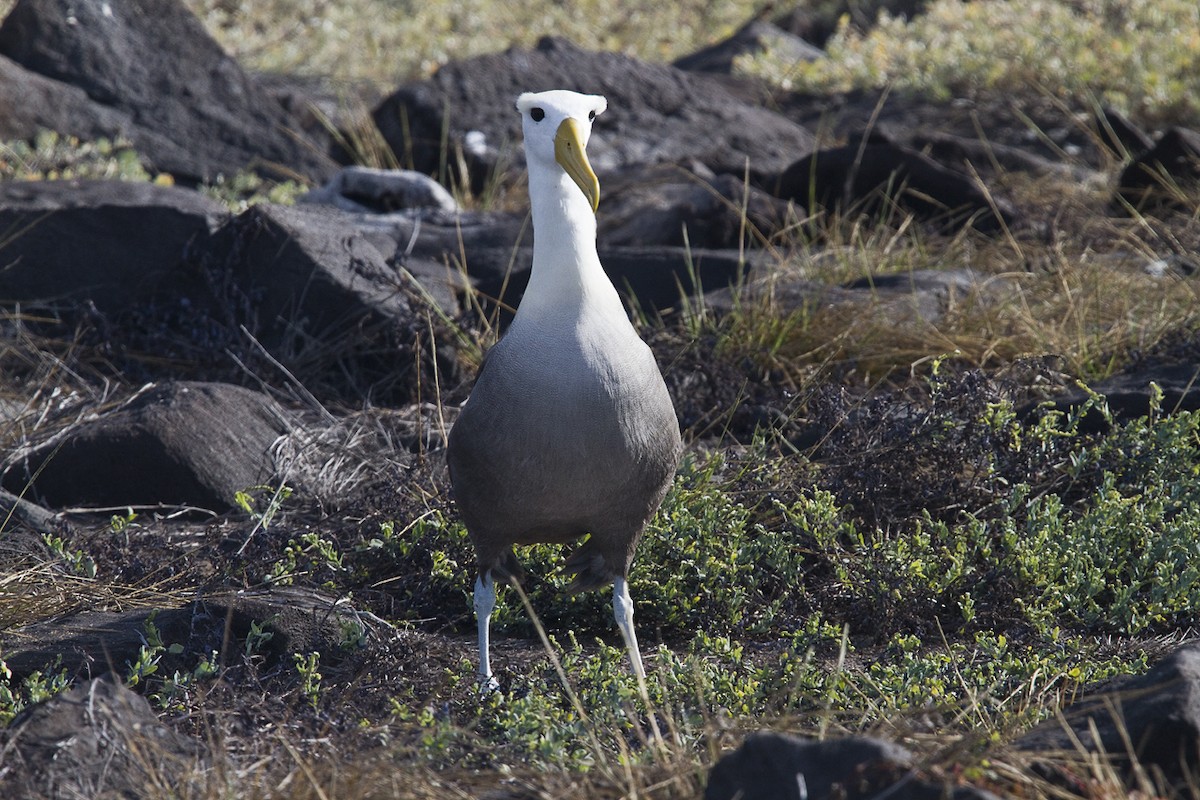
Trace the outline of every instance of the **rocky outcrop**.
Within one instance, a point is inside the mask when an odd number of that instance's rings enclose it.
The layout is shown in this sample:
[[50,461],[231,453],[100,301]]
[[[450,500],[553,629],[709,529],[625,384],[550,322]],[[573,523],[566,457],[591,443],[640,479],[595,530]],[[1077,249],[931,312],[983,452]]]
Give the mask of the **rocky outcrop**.
[[1085,697],[1066,709],[1062,719],[1048,720],[1018,740],[1015,746],[1031,753],[1050,751],[1078,751],[1106,754],[1129,767],[1136,763],[1141,770],[1156,768],[1172,779],[1187,779],[1200,762],[1200,645],[1193,643],[1179,648],[1144,674]]
[[[32,139],[40,129],[51,130],[86,141],[102,139],[114,140],[125,136],[134,125],[126,114],[92,100],[81,88],[47,78],[28,69],[0,54],[0,107],[6,110],[0,117],[0,139]],[[174,149],[169,142],[163,146]]]
[[171,383],[144,389],[115,409],[100,409],[97,417],[69,428],[7,458],[2,483],[11,492],[26,492],[50,507],[117,507],[168,504],[221,511],[234,507],[234,494],[267,481],[274,475],[271,447],[288,426],[282,411],[265,395],[228,384]]
[[146,798],[188,792],[187,782],[206,757],[202,741],[182,735],[160,722],[145,698],[124,686],[120,681],[108,676],[82,682],[66,692],[26,710],[0,735],[4,769],[0,770],[0,793],[13,800],[76,797],[105,797]]
[[0,229],[9,233],[0,240],[0,303],[60,311],[85,304],[104,314],[114,314],[163,291],[179,294],[180,285],[189,280],[184,264],[190,249],[200,246],[228,214],[223,206],[201,194],[185,189],[145,183],[96,180],[0,182]]
[[772,21],[756,17],[745,24],[729,37],[672,62],[677,68],[695,72],[729,74],[733,73],[735,60],[740,57],[769,51],[786,62],[816,61],[826,56],[823,50],[791,32],[780,27]]
[[814,212],[821,207],[841,213],[877,215],[895,215],[895,207],[947,229],[957,229],[968,223],[985,232],[995,232],[1016,222],[1016,212],[1005,200],[990,196],[978,182],[913,149],[895,143],[879,133],[871,133],[840,147],[825,148],[799,159],[782,171],[774,181],[767,179],[767,187],[775,194]]
[[1189,209],[1188,193],[1200,189],[1200,132],[1173,126],[1166,131],[1152,147],[1136,155],[1124,169],[1118,179],[1117,194],[1124,203],[1137,210],[1144,210],[1158,206],[1174,206]]
[[705,800],[736,800],[741,797],[762,800],[823,800],[827,798],[869,798],[883,796],[908,800],[994,800],[994,796],[982,790],[932,781],[921,776],[910,751],[889,741],[868,737],[854,737],[811,740],[780,733],[764,731],[749,735],[737,750],[723,757],[711,770],[705,793]]
[[[129,0],[119,3],[74,3],[67,0],[18,0],[0,27],[0,55],[46,81],[24,81],[39,90],[21,99],[22,131],[11,118],[6,123],[8,136],[30,137],[38,128],[63,129],[63,109],[50,104],[34,105],[32,101],[66,99],[83,119],[66,123],[67,133],[128,137],[154,170],[169,173],[184,182],[210,181],[246,168],[279,177],[321,178],[331,173],[331,162],[322,155],[328,144],[312,140],[299,119],[291,115],[222,51],[202,25],[179,0]],[[71,88],[55,89],[48,82]]]
[[602,174],[629,167],[698,161],[715,173],[743,174],[748,161],[754,170],[778,170],[812,150],[813,138],[806,129],[758,105],[735,96],[719,82],[667,66],[644,62],[621,54],[587,51],[563,39],[545,38],[532,50],[517,49],[446,64],[429,80],[401,87],[376,108],[373,118],[394,153],[410,155],[417,171],[436,173],[445,156],[461,153],[470,169],[471,186],[480,191],[492,174],[524,159],[519,147],[520,119],[511,106],[521,92],[560,88],[606,95],[610,109],[598,118],[588,148],[593,167]]
[[661,245],[705,249],[729,249],[758,248],[788,224],[789,208],[786,202],[744,182],[743,178],[728,174],[714,175],[704,170],[694,172],[670,165],[613,176],[602,185],[602,204],[598,219],[598,239],[602,246],[608,247]]
[[409,170],[391,170],[352,166],[342,168],[324,185],[310,191],[299,198],[299,202],[330,205],[354,213],[389,213],[400,210],[427,209],[454,212],[461,210],[459,205],[445,188],[427,175]]
[[186,603],[116,611],[85,609],[0,633],[8,668],[19,679],[54,665],[86,680],[104,675],[114,668],[127,673],[147,641],[147,631],[152,625],[164,649],[175,644],[175,651],[157,654],[164,660],[162,668],[193,670],[199,657],[210,658],[212,653],[243,650],[256,627],[259,632],[250,649],[271,661],[286,660],[295,652],[318,652],[333,661],[345,647],[345,625],[354,624],[365,632],[377,623],[370,615],[360,614],[347,604],[306,589],[279,587],[260,591],[210,594]]

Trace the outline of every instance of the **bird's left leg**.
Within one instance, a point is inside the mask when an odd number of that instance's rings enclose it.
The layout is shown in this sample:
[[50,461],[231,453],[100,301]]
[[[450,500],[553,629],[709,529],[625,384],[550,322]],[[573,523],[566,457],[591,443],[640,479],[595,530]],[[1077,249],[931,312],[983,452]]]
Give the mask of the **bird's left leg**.
[[614,617],[623,637],[628,650],[634,673],[640,680],[644,680],[645,674],[633,622],[633,606],[627,581],[624,577],[617,577],[613,584],[613,601]]
[[490,618],[496,604],[496,586],[489,569],[478,574],[474,589],[473,606],[477,618],[479,657],[479,679],[481,691],[486,692],[499,690],[499,685],[493,675],[490,665],[489,643],[490,633]]

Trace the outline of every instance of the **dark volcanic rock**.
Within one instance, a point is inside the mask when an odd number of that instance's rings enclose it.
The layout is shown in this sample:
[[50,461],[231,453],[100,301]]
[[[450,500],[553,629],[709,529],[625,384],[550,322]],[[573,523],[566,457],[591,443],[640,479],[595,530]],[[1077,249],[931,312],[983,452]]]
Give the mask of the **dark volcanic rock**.
[[639,170],[606,182],[598,222],[598,240],[602,247],[667,245],[711,249],[733,249],[754,244],[784,227],[788,217],[788,204],[754,187],[747,187],[741,179],[729,174],[703,177],[670,167],[652,170]]
[[235,493],[262,483],[274,475],[270,448],[288,426],[279,409],[267,396],[234,385],[181,383],[152,386],[121,405],[37,445],[28,452],[11,455],[2,485],[16,493],[31,485],[31,493],[52,508],[79,506],[117,507],[165,504],[224,510],[232,507]]
[[1154,147],[1154,141],[1147,133],[1123,114],[1111,107],[1102,107],[1093,115],[1092,127],[1101,144],[1114,154],[1122,157],[1144,153]]
[[[1104,396],[1109,408],[1118,421],[1149,414],[1152,406],[1153,383],[1162,391],[1160,411],[1170,413],[1177,411],[1195,411],[1200,409],[1200,365],[1193,363],[1178,364],[1160,364],[1136,368],[1115,375],[1091,385],[1091,390]],[[1080,388],[1053,399],[1052,404],[1057,410],[1064,411],[1081,405],[1092,396]],[[1088,432],[1106,432],[1110,427],[1109,423],[1098,411],[1092,410],[1081,420],[1081,430]],[[1028,403],[1017,410],[1023,415],[1036,413],[1044,403]]]
[[1050,750],[1076,751],[1080,745],[1087,751],[1104,753],[1119,760],[1129,760],[1133,755],[1142,768],[1158,767],[1168,776],[1175,778],[1192,775],[1200,760],[1200,645],[1193,643],[1181,647],[1144,675],[1126,681],[1115,689],[1080,700],[1064,711],[1067,730],[1057,718],[1039,725],[1015,743],[1020,749],[1035,752]]
[[[357,227],[366,236],[409,254],[397,253],[395,262],[440,291],[454,286],[461,292],[469,282],[489,308],[497,299],[514,308],[524,291],[532,263],[532,232],[521,214],[472,212],[449,214],[440,212],[417,215],[356,216],[347,228]],[[659,220],[674,220],[695,228],[699,242],[725,244],[728,248],[707,248],[691,240],[692,249],[680,246],[626,246],[620,242],[635,240],[626,226],[637,226],[637,208],[650,218],[653,203],[632,202],[616,230],[599,236],[599,255],[604,268],[620,293],[631,303],[647,310],[671,308],[679,304],[681,290],[688,294],[730,285],[740,279],[757,264],[766,260],[761,251],[738,252],[739,222],[725,215],[728,203],[735,202],[741,191],[741,183],[726,187],[734,199],[695,200],[659,209]],[[784,212],[761,193],[751,192],[750,204],[758,210],[751,216],[770,227],[772,212]],[[674,235],[666,230],[658,232],[658,239],[682,241],[681,231]],[[696,187],[695,191],[710,198],[717,189]],[[725,186],[723,179],[715,179],[718,186]],[[663,191],[670,198],[674,188]]]
[[733,71],[734,60],[740,56],[759,53],[768,50],[789,62],[815,61],[825,57],[825,52],[818,47],[766,20],[755,17],[728,38],[676,60],[673,64],[677,68],[690,71],[729,74]]
[[1056,174],[1101,186],[1107,184],[1112,154],[1086,122],[1065,117],[1062,109],[1051,103],[1019,95],[938,101],[885,90],[856,90],[832,95],[781,93],[771,97],[781,114],[836,141],[861,142],[865,131],[870,131],[873,137],[925,153],[941,165],[967,175],[978,175],[990,186],[994,175],[1008,171],[1031,171],[1037,174]]
[[[769,302],[782,311],[808,309],[810,313],[822,312],[842,317],[862,318],[869,321],[864,323],[880,330],[891,329],[896,336],[905,335],[921,336],[928,326],[941,323],[948,314],[967,313],[981,305],[990,304],[1009,296],[1015,285],[1010,279],[986,276],[969,269],[953,270],[923,270],[866,277],[840,286],[833,286],[798,275],[796,270],[786,266],[773,272],[755,276],[736,287],[707,292],[705,300],[709,308],[718,311],[730,311],[738,305]],[[819,266],[809,265],[808,270],[818,270]]]
[[[303,126],[225,54],[190,11],[178,0],[126,0],[120,3],[78,3],[67,0],[19,0],[0,27],[0,54],[44,77],[82,90],[91,101],[123,115],[129,122],[121,129],[153,167],[187,181],[205,181],[246,168],[277,176],[325,177],[333,166],[321,154],[325,144],[313,142],[302,133]],[[58,109],[35,110],[26,108],[21,116],[52,128],[63,116]]]
[[[344,397],[368,397],[385,402],[414,400],[422,381],[433,376],[419,371],[431,365],[434,346],[425,340],[429,324],[414,313],[409,299],[422,294],[401,268],[406,262],[403,251],[409,240],[397,238],[403,231],[359,225],[357,216],[318,206],[290,207],[262,204],[249,209],[219,229],[198,261],[199,272],[206,276],[207,290],[199,302],[213,329],[235,337],[230,344],[263,368],[238,332],[243,328],[309,389]],[[452,351],[436,355],[443,377],[453,377],[456,367]]]
[[809,131],[766,109],[736,97],[716,80],[614,53],[585,51],[562,39],[545,38],[532,50],[516,49],[444,65],[430,80],[405,86],[386,99],[374,112],[376,123],[394,152],[411,155],[416,170],[433,174],[438,168],[444,153],[462,151],[472,169],[472,185],[481,188],[490,172],[506,160],[521,164],[520,119],[513,106],[520,92],[560,88],[607,96],[609,108],[596,122],[588,149],[593,166],[601,173],[628,167],[668,162],[700,161],[716,172],[743,173],[747,159],[755,170],[776,171],[811,151],[813,141]]
[[1152,148],[1139,154],[1123,170],[1118,181],[1118,194],[1127,203],[1136,209],[1162,205],[1187,205],[1179,193],[1200,188],[1200,132],[1176,127],[1168,130]]
[[[1105,396],[1111,410],[1123,418],[1147,415],[1151,410],[1152,383],[1157,385],[1162,392],[1161,411],[1168,413],[1179,411],[1195,411],[1200,409],[1200,364],[1193,363],[1161,365],[1135,369],[1115,375],[1092,386],[1093,390]],[[1084,398],[1081,392],[1070,404],[1082,402]]]
[[[401,225],[375,225],[362,217],[319,206],[292,207],[257,205],[232,218],[223,206],[192,190],[118,181],[35,181],[0,183],[0,229],[11,233],[0,245],[0,304],[47,311],[67,327],[85,322],[86,340],[133,380],[154,381],[178,377],[241,381],[245,377],[231,353],[252,370],[273,370],[281,363],[302,381],[313,380],[324,390],[333,382],[360,398],[378,387],[405,393],[419,382],[412,368],[417,325],[409,301],[415,296],[454,312],[457,302],[446,270],[437,263],[444,253],[460,252],[453,224],[423,226],[414,218]],[[480,232],[482,242],[503,241],[520,227],[518,222],[497,233],[493,224]],[[427,254],[402,254],[421,230],[432,243]],[[413,275],[421,275],[429,285],[417,288]],[[442,366],[453,374],[452,353]]]
[[724,757],[712,768],[704,800],[733,800],[740,798],[759,800],[822,800],[826,798],[861,798],[884,797],[908,800],[996,800],[990,793],[972,788],[925,780],[912,767],[913,756],[907,749],[887,741],[864,736],[816,741],[774,732],[764,731],[749,735],[738,750]]
[[29,500],[0,488],[0,519],[5,519],[4,534],[10,543],[17,534],[16,529],[24,529],[40,534],[53,534],[60,527],[53,513]]
[[311,191],[299,198],[299,202],[330,205],[353,213],[388,213],[400,210],[429,208],[449,212],[459,211],[458,204],[446,189],[426,175],[408,170],[379,169],[357,166],[343,167],[324,185]]
[[66,692],[23,711],[0,735],[0,751],[4,754],[0,780],[0,794],[13,800],[29,798],[104,797],[140,798],[166,794],[189,794],[181,778],[205,756],[199,743],[169,729],[159,721],[145,698],[108,676],[81,683]]
[[894,197],[901,207],[924,219],[955,227],[967,222],[984,231],[993,232],[1015,221],[1015,211],[1003,201],[987,195],[971,178],[941,164],[921,152],[894,143],[875,132],[864,140],[815,152],[793,163],[773,182],[768,180],[767,185],[777,196],[792,200],[807,208],[815,204],[851,212],[872,214],[891,212],[884,197]]
[[105,314],[114,313],[178,280],[187,249],[205,238],[227,214],[222,205],[197,192],[147,183],[91,180],[0,182],[0,230],[8,232],[0,241],[0,304],[22,303],[26,307],[59,307],[88,302]]
[[800,800],[824,798],[830,795],[836,785],[854,782],[855,772],[870,764],[886,763],[909,764],[913,755],[904,748],[891,742],[863,737],[823,741],[807,740],[785,734],[763,731],[748,736],[739,749],[723,757],[712,769],[705,793],[705,800],[732,800],[739,797],[760,800]]
[[293,207],[259,204],[230,220],[212,239],[208,255],[228,270],[251,305],[258,322],[253,331],[271,350],[305,339],[325,341],[377,319],[408,319],[409,307],[396,270],[388,263],[394,254],[395,242],[390,237],[362,235],[347,215],[321,207]]
[[[83,90],[39,75],[0,55],[0,108],[5,110],[0,116],[0,140],[31,139],[42,128],[85,140],[114,139],[123,136],[135,126],[128,115],[90,99]],[[160,145],[167,148],[178,148],[173,143],[163,140]]]
[[962,174],[977,174],[985,182],[998,171],[1026,172],[1038,175],[1056,175],[1070,178],[1080,183],[1100,183],[1106,180],[1102,173],[1082,165],[1047,158],[1025,148],[997,143],[976,136],[970,137],[922,128],[908,137],[912,147],[926,154],[937,163]]
[[899,328],[913,323],[938,324],[953,310],[961,310],[981,303],[986,304],[1009,295],[1016,286],[1011,279],[986,276],[969,269],[955,270],[915,270],[911,272],[879,275],[861,278],[842,287],[855,293],[852,302],[872,304],[874,316],[886,318],[889,324]]
[[270,637],[260,637],[259,652],[270,659],[288,659],[295,652],[319,652],[333,660],[344,650],[345,625],[354,622],[364,629],[372,625],[370,617],[358,614],[349,604],[305,588],[280,587],[266,591],[208,595],[182,605],[114,611],[86,610],[0,632],[7,665],[17,680],[57,663],[71,676],[95,677],[114,669],[126,672],[146,642],[147,623],[152,622],[165,646],[178,645],[177,652],[162,653],[162,668],[193,670],[199,660],[215,651],[240,650],[255,624]]
[[[677,308],[683,296],[691,296],[710,288],[715,289],[736,283],[763,258],[756,252],[741,254],[734,250],[696,250],[680,247],[616,247],[599,249],[599,256],[605,271],[627,303],[648,312]],[[468,270],[486,308],[492,308],[497,300],[506,308],[501,318],[507,320],[518,304],[528,283],[532,262],[532,248],[522,248],[518,250],[481,248],[467,253]]]
[[736,284],[759,262],[767,260],[758,252],[739,253],[735,250],[707,250],[676,247],[622,247],[600,249],[599,254],[606,272],[620,292],[631,298],[644,310],[662,310],[678,307],[682,296],[694,296],[703,290]]

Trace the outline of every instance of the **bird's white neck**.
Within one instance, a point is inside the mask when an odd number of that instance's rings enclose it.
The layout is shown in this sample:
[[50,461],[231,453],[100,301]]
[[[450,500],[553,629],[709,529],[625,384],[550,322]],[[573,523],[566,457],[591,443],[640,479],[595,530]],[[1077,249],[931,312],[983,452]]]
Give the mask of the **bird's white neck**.
[[536,168],[531,165],[529,180],[534,236],[533,264],[529,283],[517,312],[515,323],[523,317],[534,317],[576,315],[585,305],[625,316],[624,308],[615,289],[602,268],[596,249],[596,218],[585,195],[561,169]]

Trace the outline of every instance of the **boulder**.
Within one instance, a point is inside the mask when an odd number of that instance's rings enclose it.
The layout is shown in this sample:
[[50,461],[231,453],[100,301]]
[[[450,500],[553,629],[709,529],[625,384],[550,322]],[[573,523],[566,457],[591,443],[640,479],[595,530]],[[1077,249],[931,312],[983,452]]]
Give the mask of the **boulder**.
[[1123,170],[1118,180],[1117,195],[1124,203],[1136,209],[1151,208],[1157,206],[1175,206],[1194,211],[1194,204],[1190,204],[1185,193],[1200,189],[1200,132],[1173,126],[1149,149],[1137,155]]
[[[443,314],[456,314],[458,286],[442,261],[444,253],[460,252],[453,224],[423,226],[416,216],[381,224],[373,216],[351,214],[316,205],[289,207],[261,204],[232,218],[222,205],[192,190],[146,183],[107,181],[32,181],[0,183],[0,229],[13,232],[0,245],[0,304],[47,311],[70,327],[84,321],[85,340],[134,381],[155,381],[171,378],[241,380],[245,369],[272,371],[282,364],[299,379],[336,394],[362,396],[381,386],[405,395],[418,382],[412,370],[417,323],[409,302],[413,299],[441,307]],[[520,224],[481,231],[481,241],[511,241]],[[418,254],[406,253],[421,231],[431,244]],[[447,352],[442,367],[453,374],[454,355]]]
[[55,534],[63,527],[52,512],[16,494],[0,489],[0,520],[4,521],[0,527],[0,531],[11,544],[15,537],[28,540],[29,536],[17,536],[13,529],[24,529],[24,531],[39,534]]
[[1016,286],[1011,278],[986,276],[968,268],[940,270],[914,270],[910,272],[868,276],[846,284],[842,287],[852,293],[851,302],[871,305],[873,317],[886,319],[885,326],[937,325],[951,312],[971,307],[977,303],[989,303],[1010,295]]
[[[737,283],[757,266],[769,260],[760,252],[739,253],[735,250],[707,250],[678,247],[600,247],[599,256],[605,271],[629,306],[651,313],[679,307],[685,298],[697,296],[710,287],[715,289]],[[466,252],[468,272],[485,311],[494,311],[498,302],[501,306],[500,320],[507,323],[518,304],[528,283],[532,262],[532,248],[508,249],[480,248]]]
[[[1092,391],[1104,396],[1109,409],[1118,421],[1149,414],[1151,409],[1152,383],[1162,390],[1161,411],[1166,413],[1200,410],[1200,367],[1195,363],[1176,364],[1156,364],[1134,368],[1097,382],[1090,387]],[[1056,410],[1065,411],[1083,404],[1091,395],[1081,389],[1073,389],[1049,401]],[[1090,433],[1107,433],[1111,426],[1106,418],[1093,409],[1081,421],[1080,430]],[[1027,403],[1017,410],[1023,416],[1039,413],[1046,403],[1040,401]]]
[[114,409],[98,409],[95,417],[60,432],[26,450],[10,454],[1,480],[5,488],[15,493],[26,490],[48,507],[190,506],[219,511],[232,509],[236,492],[270,481],[274,473],[271,447],[289,425],[279,408],[265,395],[233,385],[179,382],[148,386]]
[[[307,339],[327,343],[333,338],[373,322],[406,320],[410,311],[399,274],[389,263],[395,253],[396,243],[390,236],[372,236],[361,232],[346,214],[316,206],[286,206],[258,204],[227,222],[213,237],[207,248],[208,268],[223,271],[235,284],[233,290],[250,302],[246,310],[256,319],[251,331],[270,349],[300,345]],[[228,298],[215,296],[207,299],[219,304]]]
[[1103,186],[1108,178],[1101,172],[1080,164],[1046,157],[1025,148],[994,142],[975,136],[963,136],[936,130],[922,129],[909,135],[909,146],[925,154],[937,163],[961,174],[971,174],[986,180],[996,177],[997,172],[1025,172],[1037,175],[1057,176],[1083,184]]
[[388,213],[399,210],[428,208],[448,212],[460,211],[459,205],[445,188],[426,175],[409,170],[390,170],[353,166],[340,169],[325,185],[310,191],[299,198],[299,202],[331,205],[346,211],[358,213]]
[[[0,107],[5,110],[0,116],[0,140],[33,139],[39,130],[50,130],[89,141],[126,137],[135,126],[128,114],[94,101],[80,88],[49,79],[25,68],[0,54]],[[182,147],[163,139],[158,146],[182,152]]]
[[563,39],[543,38],[533,50],[517,49],[446,64],[431,79],[401,87],[374,110],[378,129],[395,153],[404,155],[417,170],[431,175],[461,152],[469,168],[472,188],[480,192],[492,174],[509,163],[521,164],[520,119],[513,106],[520,92],[559,88],[606,95],[610,108],[597,119],[588,148],[593,167],[602,174],[627,167],[699,161],[714,171],[742,175],[747,163],[756,170],[777,171],[812,150],[813,138],[806,129],[757,104],[739,98],[718,81],[664,65],[650,64],[622,54],[586,51]]
[[70,675],[93,677],[111,672],[126,674],[146,643],[147,626],[153,624],[164,646],[175,649],[161,654],[160,671],[190,670],[215,651],[234,661],[254,627],[268,636],[260,636],[257,653],[272,661],[286,661],[296,652],[318,652],[331,661],[344,654],[345,626],[354,622],[364,629],[375,627],[373,616],[360,614],[347,603],[306,588],[278,587],[262,591],[207,595],[183,604],[113,611],[88,609],[5,630],[0,636],[6,663],[17,680],[56,664]]
[[789,215],[787,203],[745,183],[738,177],[728,174],[718,176],[690,173],[674,167],[662,167],[618,176],[602,186],[602,200],[598,218],[598,241],[602,247],[637,246],[688,246],[701,249],[738,249],[745,246],[756,246],[765,238],[769,238],[785,226]]
[[826,798],[860,798],[883,797],[911,800],[994,800],[994,796],[982,790],[924,779],[913,767],[913,755],[906,749],[889,741],[863,736],[823,740],[809,740],[781,733],[762,731],[748,736],[739,749],[725,756],[711,769],[704,800],[733,800],[740,798],[759,800],[822,800]]
[[969,224],[985,232],[995,232],[1015,222],[1016,212],[1004,201],[988,194],[972,178],[949,168],[918,151],[895,143],[879,133],[870,133],[860,140],[838,147],[822,149],[793,162],[773,180],[767,179],[767,186],[776,196],[793,201],[812,212],[815,205],[848,213],[880,214],[886,217],[895,213],[890,201],[921,219],[949,228]]
[[4,755],[4,769],[0,769],[0,794],[13,800],[41,798],[90,797],[144,798],[191,794],[187,784],[191,771],[201,765],[206,755],[200,742],[176,733],[160,722],[145,698],[108,676],[83,682],[57,696],[24,710],[0,735],[0,750]]
[[810,62],[822,59],[826,54],[821,48],[765,19],[760,15],[750,20],[729,37],[678,59],[673,62],[673,66],[684,70],[704,73],[733,74],[735,60],[739,57],[768,51],[787,62]]
[[1095,110],[1091,120],[1091,127],[1102,146],[1115,156],[1125,158],[1146,152],[1154,146],[1154,140],[1140,127],[1119,111],[1107,106]]
[[748,274],[763,270],[771,258],[761,251],[711,250],[676,247],[618,247],[600,249],[599,254],[605,270],[614,284],[636,307],[648,312],[677,308],[709,288],[718,288],[741,282]]
[[1200,645],[1192,643],[1180,647],[1145,674],[1125,681],[1112,689],[1085,697],[1064,710],[1063,719],[1048,720],[1014,742],[1017,748],[1035,753],[1050,750],[1103,753],[1127,764],[1135,759],[1142,769],[1157,768],[1170,778],[1191,780],[1200,761]]
[[[215,42],[197,18],[178,0],[129,0],[119,3],[77,3],[70,0],[18,0],[0,27],[0,54],[49,80],[81,90],[91,102],[125,117],[120,133],[128,137],[151,167],[187,182],[209,181],[247,168],[275,177],[323,178],[332,172],[332,163],[323,155],[328,143],[312,141],[303,131],[303,123],[288,113]],[[43,128],[54,128],[61,120],[61,110],[25,108],[20,116]],[[111,124],[117,118],[97,120]]]
[[737,750],[721,758],[711,770],[705,793],[705,800],[733,800],[740,797],[761,800],[818,800],[829,796],[838,785],[852,784],[867,765],[888,764],[908,765],[913,755],[903,747],[887,741],[865,737],[819,741],[768,731],[762,731],[748,736]]
[[[424,212],[417,214],[356,215],[351,224],[366,236],[398,251],[395,262],[438,296],[444,291],[465,292],[469,286],[476,291],[486,311],[494,310],[497,300],[507,306],[502,316],[507,320],[524,291],[532,264],[532,231],[522,214],[499,212]],[[599,255],[606,272],[629,303],[649,311],[677,307],[683,293],[688,295],[738,282],[749,270],[770,260],[761,250],[740,252],[735,248],[741,225],[740,214],[728,209],[726,201],[711,199],[710,189],[697,187],[693,205],[686,202],[659,210],[659,220],[673,219],[693,230],[701,243],[715,242],[728,248],[705,248],[692,241],[690,246],[633,246],[622,243],[637,239],[631,232],[638,224],[638,211],[648,217],[654,213],[650,203],[631,202],[627,208],[614,200],[623,221],[613,230],[599,236]],[[784,211],[761,194],[751,191],[749,204],[755,209],[750,221],[759,220],[765,227],[773,224],[771,213]],[[736,202],[743,188],[739,180],[735,186],[717,178],[714,182],[734,195],[728,202]],[[659,231],[659,239],[682,241],[682,235]],[[648,182],[637,191],[655,194]],[[672,188],[657,196],[671,196]]]
[[57,309],[84,304],[111,315],[181,280],[186,254],[228,216],[222,205],[195,191],[149,183],[94,180],[57,181],[0,182],[0,230],[8,232],[0,241],[0,304],[21,303],[24,307]]
[[[197,272],[205,276],[206,287],[196,302],[197,314],[208,320],[203,329],[217,330],[255,371],[271,372],[281,366],[317,395],[360,399],[369,396],[380,402],[405,402],[416,399],[421,385],[434,386],[432,359],[436,357],[442,378],[452,380],[457,368],[453,351],[439,352],[429,336],[429,322],[415,314],[412,303],[426,301],[439,290],[416,285],[413,269],[438,277],[439,266],[404,252],[413,242],[400,236],[421,226],[419,220],[400,226],[359,225],[361,217],[325,207],[257,205],[237,216],[216,232],[196,261]],[[250,344],[240,330],[248,332],[257,344]]]
[[[987,304],[1003,300],[1014,287],[1012,279],[984,276],[970,269],[926,270],[868,276],[836,287],[806,278],[804,264],[800,269],[788,268],[758,271],[740,285],[708,292],[705,298],[706,307],[722,312],[732,310],[740,305],[771,304],[777,312],[785,314],[801,310],[864,318],[864,325],[881,330],[892,330],[895,336],[910,331],[918,337],[927,326],[939,324],[949,314],[969,309],[980,303]],[[820,268],[810,264],[807,271]]]

